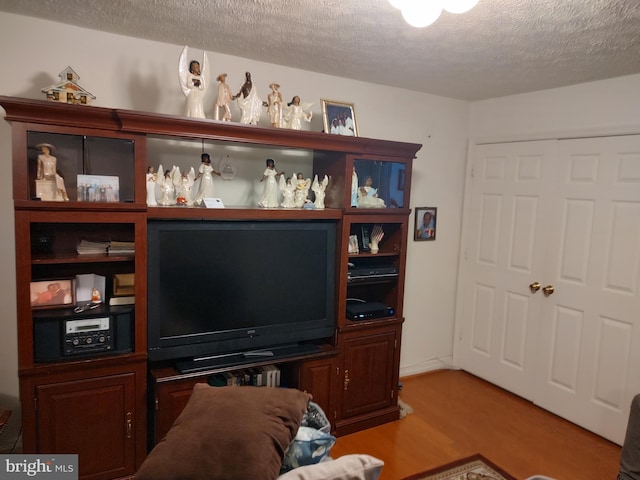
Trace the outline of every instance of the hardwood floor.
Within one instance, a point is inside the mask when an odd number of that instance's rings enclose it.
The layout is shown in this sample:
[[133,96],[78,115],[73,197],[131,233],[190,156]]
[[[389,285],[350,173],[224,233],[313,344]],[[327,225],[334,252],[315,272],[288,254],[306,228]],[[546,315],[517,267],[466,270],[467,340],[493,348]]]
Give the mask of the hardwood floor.
[[348,453],[367,453],[385,461],[380,480],[396,480],[477,453],[481,454],[520,480],[538,474],[561,480],[614,480],[618,472],[620,446],[587,431],[544,410],[523,399],[462,371],[442,370],[402,379],[401,399],[413,408],[413,413],[398,421],[339,438],[331,452],[333,459]]

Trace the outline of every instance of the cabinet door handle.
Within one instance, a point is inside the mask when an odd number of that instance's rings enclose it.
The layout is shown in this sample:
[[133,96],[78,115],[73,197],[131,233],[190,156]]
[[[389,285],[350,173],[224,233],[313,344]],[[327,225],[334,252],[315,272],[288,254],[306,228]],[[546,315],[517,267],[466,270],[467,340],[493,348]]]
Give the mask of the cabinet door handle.
[[127,412],[126,417],[126,433],[127,431],[126,438],[131,440],[132,436],[132,412]]
[[349,385],[350,381],[349,376],[349,371],[347,370],[345,370],[344,385],[344,389],[345,391],[348,390]]

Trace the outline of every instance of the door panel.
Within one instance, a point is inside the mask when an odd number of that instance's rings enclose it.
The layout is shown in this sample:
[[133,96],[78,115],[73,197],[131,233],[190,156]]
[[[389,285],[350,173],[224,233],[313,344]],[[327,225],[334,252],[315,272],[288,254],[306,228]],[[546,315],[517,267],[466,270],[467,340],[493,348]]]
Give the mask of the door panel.
[[529,399],[533,397],[533,386],[530,380],[535,361],[535,347],[538,323],[529,319],[539,317],[541,306],[528,286],[535,282],[542,282],[541,263],[544,257],[545,221],[540,212],[544,211],[546,201],[543,192],[545,160],[554,156],[555,142],[524,142],[511,144],[476,146],[473,162],[473,178],[471,190],[471,209],[467,224],[463,252],[461,285],[463,289],[462,314],[463,321],[461,346],[459,354],[461,364],[466,370]]

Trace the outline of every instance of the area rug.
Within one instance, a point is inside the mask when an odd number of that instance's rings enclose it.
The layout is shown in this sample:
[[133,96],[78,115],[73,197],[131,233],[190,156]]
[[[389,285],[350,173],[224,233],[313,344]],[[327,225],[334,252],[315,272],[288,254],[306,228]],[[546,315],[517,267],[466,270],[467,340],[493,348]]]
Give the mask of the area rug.
[[478,454],[417,474],[407,477],[402,480],[515,480],[515,477],[510,475],[487,459],[481,455]]

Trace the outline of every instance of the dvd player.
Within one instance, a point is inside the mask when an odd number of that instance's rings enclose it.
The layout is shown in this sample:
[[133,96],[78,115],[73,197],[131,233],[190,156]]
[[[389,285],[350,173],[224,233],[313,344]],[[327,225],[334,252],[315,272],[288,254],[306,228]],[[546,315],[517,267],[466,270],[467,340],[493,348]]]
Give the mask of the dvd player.
[[350,283],[365,282],[370,280],[385,279],[393,279],[398,277],[398,269],[394,266],[380,266],[376,267],[357,267],[348,269],[347,282]]
[[394,308],[391,307],[378,302],[354,302],[350,303],[347,303],[346,311],[346,315],[348,319],[356,321],[375,319],[393,316],[395,312]]

